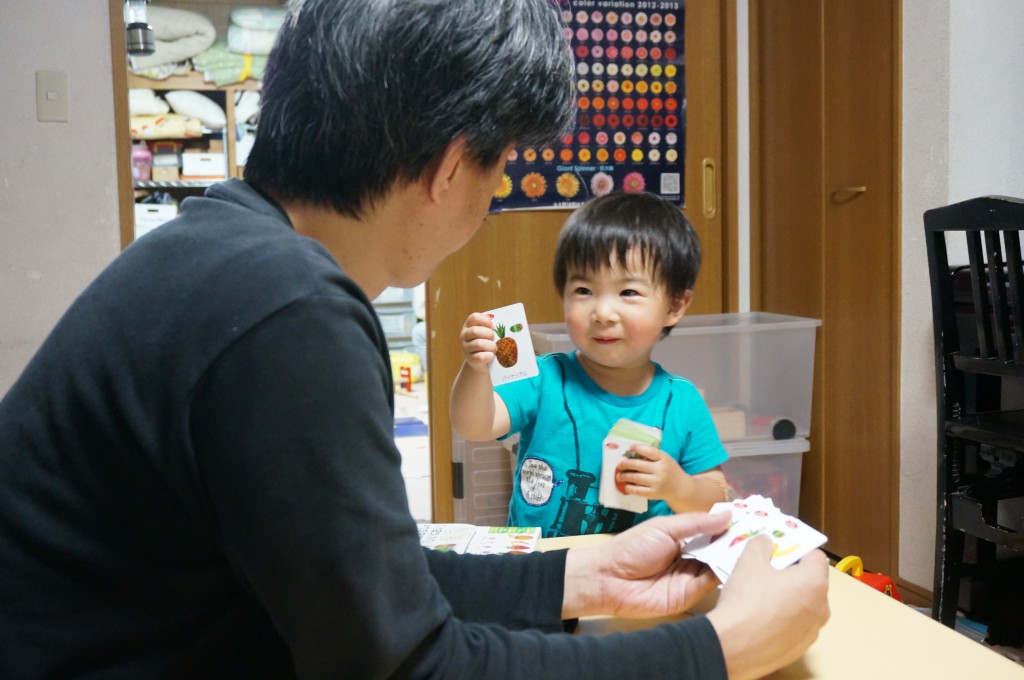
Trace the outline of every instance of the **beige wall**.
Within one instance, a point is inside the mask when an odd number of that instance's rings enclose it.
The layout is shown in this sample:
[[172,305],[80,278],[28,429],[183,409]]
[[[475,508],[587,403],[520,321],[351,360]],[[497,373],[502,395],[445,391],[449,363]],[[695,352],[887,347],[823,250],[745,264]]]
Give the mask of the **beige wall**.
[[[0,0],[0,233],[0,394],[5,393],[68,304],[119,250],[108,0]],[[35,115],[35,71],[66,71],[69,85],[69,119],[67,123],[39,123]]]
[[900,468],[899,571],[902,578],[931,590],[936,514],[936,401],[930,295],[922,216],[925,210],[948,203],[949,107],[949,1],[905,0],[903,45],[902,294],[900,397]]

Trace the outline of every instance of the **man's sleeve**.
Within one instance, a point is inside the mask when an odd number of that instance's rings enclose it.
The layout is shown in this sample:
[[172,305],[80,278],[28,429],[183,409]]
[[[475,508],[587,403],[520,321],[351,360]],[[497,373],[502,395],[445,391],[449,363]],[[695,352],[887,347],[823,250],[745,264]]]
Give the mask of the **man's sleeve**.
[[553,632],[562,631],[563,625],[560,618],[564,587],[565,550],[523,555],[460,555],[448,552],[426,551],[431,571],[452,608],[454,615],[465,622],[498,623],[513,629],[535,629]]

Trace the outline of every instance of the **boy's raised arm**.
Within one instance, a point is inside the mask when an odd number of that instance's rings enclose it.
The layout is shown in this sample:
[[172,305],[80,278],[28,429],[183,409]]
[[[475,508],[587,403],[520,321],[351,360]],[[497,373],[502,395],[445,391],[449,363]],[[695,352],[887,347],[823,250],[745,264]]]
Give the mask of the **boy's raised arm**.
[[450,402],[450,414],[452,425],[459,434],[467,440],[478,441],[493,439],[508,433],[511,423],[508,411],[504,403],[494,390],[488,367],[494,358],[497,347],[493,337],[493,321],[485,314],[473,313],[467,319],[460,333],[460,343],[465,359],[464,363],[453,385]]

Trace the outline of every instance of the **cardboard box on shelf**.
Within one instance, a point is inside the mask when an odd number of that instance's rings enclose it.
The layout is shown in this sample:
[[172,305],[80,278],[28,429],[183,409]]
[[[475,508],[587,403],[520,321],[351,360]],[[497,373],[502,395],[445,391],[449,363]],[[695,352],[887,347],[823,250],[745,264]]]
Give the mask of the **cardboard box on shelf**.
[[159,182],[172,182],[179,181],[180,177],[179,169],[176,165],[172,166],[158,166],[154,165],[151,172],[152,181]]
[[186,181],[203,180],[212,180],[225,179],[227,175],[226,156],[222,153],[206,153],[186,150],[181,156],[182,164],[181,179]]
[[150,203],[138,203],[134,205],[135,224],[134,235],[137,239],[178,215],[178,206]]

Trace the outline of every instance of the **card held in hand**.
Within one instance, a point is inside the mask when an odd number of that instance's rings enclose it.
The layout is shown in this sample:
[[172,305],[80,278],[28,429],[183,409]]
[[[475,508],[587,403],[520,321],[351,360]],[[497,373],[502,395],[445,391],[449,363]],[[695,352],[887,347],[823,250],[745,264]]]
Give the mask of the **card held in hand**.
[[771,500],[758,495],[714,505],[709,512],[715,513],[728,510],[733,514],[726,531],[714,536],[697,536],[686,543],[682,552],[682,557],[696,559],[707,564],[724,584],[732,572],[749,539],[761,534],[769,536],[774,544],[770,562],[776,569],[782,569],[796,562],[809,553],[825,544],[827,537],[797,518],[781,512]]
[[660,446],[662,433],[660,429],[642,424],[625,418],[620,418],[609,431],[602,443],[602,463],[599,487],[599,502],[603,507],[620,509],[642,514],[648,510],[648,502],[646,498],[625,493],[616,483],[615,476],[617,465],[630,456],[629,448],[635,443],[656,447]]
[[484,312],[494,320],[495,338],[497,348],[494,361],[490,364],[489,369],[493,385],[497,386],[506,383],[533,377],[538,375],[538,366],[526,318],[525,310],[522,303],[515,303],[511,305]]

